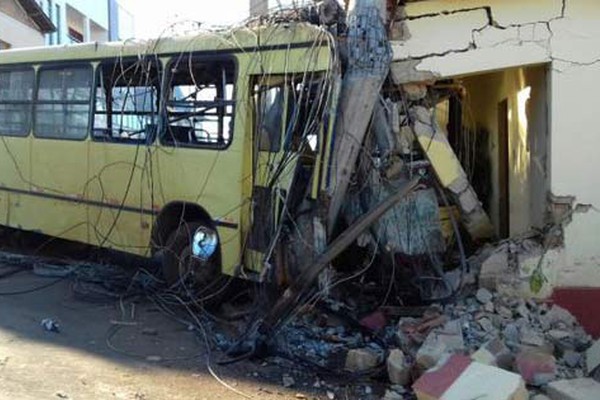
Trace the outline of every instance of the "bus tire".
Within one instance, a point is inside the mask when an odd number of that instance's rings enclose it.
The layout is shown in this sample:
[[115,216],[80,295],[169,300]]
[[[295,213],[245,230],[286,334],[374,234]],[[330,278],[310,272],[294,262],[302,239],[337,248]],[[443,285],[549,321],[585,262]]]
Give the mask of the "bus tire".
[[183,221],[179,226],[169,237],[166,244],[164,254],[162,260],[162,269],[163,275],[169,287],[184,285],[191,285],[200,291],[209,287],[220,277],[221,268],[218,255],[219,249],[205,262],[192,255],[192,237],[199,227],[208,227],[201,222],[187,222]]

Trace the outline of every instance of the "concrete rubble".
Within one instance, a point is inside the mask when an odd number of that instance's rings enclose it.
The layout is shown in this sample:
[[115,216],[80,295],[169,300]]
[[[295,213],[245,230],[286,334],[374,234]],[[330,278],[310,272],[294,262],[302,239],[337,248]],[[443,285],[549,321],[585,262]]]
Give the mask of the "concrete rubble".
[[[502,393],[485,399],[523,399],[547,396],[552,400],[579,399],[578,397],[561,397],[554,393],[564,392],[563,383],[548,393],[554,382],[567,382],[587,376],[586,357],[595,363],[598,344],[593,347],[591,338],[568,311],[556,305],[506,296],[486,289],[473,292],[472,296],[460,297],[445,305],[433,305],[422,309],[419,316],[393,318],[388,310],[379,310],[365,321],[378,321],[374,324],[363,324],[365,319],[356,318],[354,327],[343,319],[313,309],[298,317],[282,335],[293,353],[310,359],[312,363],[328,368],[337,368],[386,383],[377,396],[365,398],[406,399],[416,397],[420,399],[460,399],[467,393],[475,395],[489,386],[477,386],[477,376],[487,376],[486,381],[494,382],[495,392]],[[433,384],[446,369],[454,371],[455,386],[449,385],[442,393],[439,384]],[[335,304],[336,316],[341,311],[353,314],[352,306],[340,302]],[[462,368],[464,373],[456,374]]]

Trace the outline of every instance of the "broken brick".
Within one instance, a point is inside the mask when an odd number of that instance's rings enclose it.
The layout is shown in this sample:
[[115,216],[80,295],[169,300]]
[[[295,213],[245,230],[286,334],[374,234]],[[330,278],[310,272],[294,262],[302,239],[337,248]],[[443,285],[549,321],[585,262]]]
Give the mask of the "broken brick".
[[491,366],[472,361],[468,357],[460,355],[452,355],[440,365],[422,375],[412,387],[418,400],[458,400],[484,398],[498,400],[525,400],[529,397],[523,380],[519,375]]
[[517,371],[518,371],[528,384],[540,386],[546,384],[556,377],[556,361],[554,356],[541,351],[525,349],[518,354],[515,362]]

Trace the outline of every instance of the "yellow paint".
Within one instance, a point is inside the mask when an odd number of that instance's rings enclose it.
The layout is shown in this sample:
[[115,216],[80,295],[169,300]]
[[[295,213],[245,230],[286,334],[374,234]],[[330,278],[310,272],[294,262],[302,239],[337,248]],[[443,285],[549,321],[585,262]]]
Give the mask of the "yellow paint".
[[[224,272],[232,275],[243,259],[242,254],[250,224],[250,203],[253,181],[253,144],[252,140],[253,112],[249,84],[253,75],[285,74],[333,71],[330,37],[324,30],[307,24],[293,24],[255,29],[241,28],[224,34],[204,33],[191,37],[168,38],[147,42],[107,43],[7,51],[0,58],[0,68],[15,63],[39,64],[50,61],[89,61],[95,68],[100,60],[144,54],[158,55],[165,66],[173,54],[206,51],[220,51],[234,58],[238,67],[234,131],[231,146],[222,151],[203,149],[165,147],[156,142],[151,146],[97,142],[88,137],[81,141],[37,139],[30,135],[24,138],[0,137],[0,186],[7,188],[87,201],[83,203],[0,190],[0,222],[9,226],[41,231],[47,234],[142,255],[149,255],[150,236],[155,217],[151,214],[98,206],[99,203],[149,210],[159,210],[170,203],[183,201],[202,205],[215,220],[238,224],[238,228],[219,227]],[[286,45],[284,49],[259,51],[252,49],[259,43],[263,46]],[[282,183],[289,185],[289,176],[295,165],[291,163]]]
[[440,181],[444,187],[450,186],[455,180],[461,176],[462,169],[460,163],[450,145],[446,142],[440,142],[428,136],[420,135],[422,136],[418,136],[418,140],[426,154],[428,159],[431,163],[434,170]]

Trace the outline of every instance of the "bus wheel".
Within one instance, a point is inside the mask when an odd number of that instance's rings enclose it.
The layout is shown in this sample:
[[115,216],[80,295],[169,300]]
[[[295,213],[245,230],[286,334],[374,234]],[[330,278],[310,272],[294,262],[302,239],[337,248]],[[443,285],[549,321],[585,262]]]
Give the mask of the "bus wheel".
[[220,277],[220,267],[218,259],[218,237],[215,231],[205,224],[198,222],[183,222],[176,231],[172,233],[167,242],[162,263],[163,276],[170,287],[184,285],[189,289],[193,288],[200,290],[208,288]]

